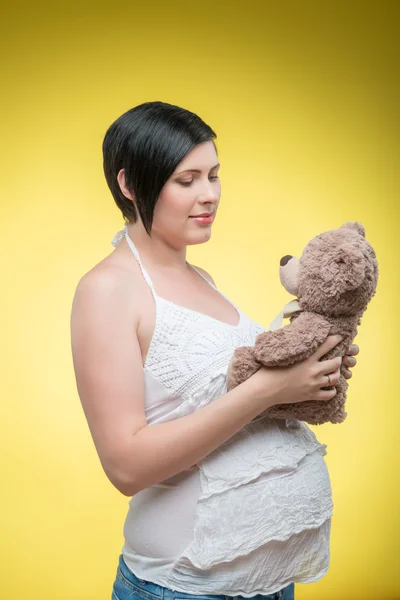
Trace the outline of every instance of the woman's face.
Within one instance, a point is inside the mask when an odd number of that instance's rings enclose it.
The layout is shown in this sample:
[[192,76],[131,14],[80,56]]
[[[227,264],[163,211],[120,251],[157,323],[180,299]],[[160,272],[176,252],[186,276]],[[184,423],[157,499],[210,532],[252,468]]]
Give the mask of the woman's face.
[[[176,248],[206,242],[211,236],[212,223],[215,217],[221,194],[221,186],[218,174],[219,167],[218,159],[213,142],[209,141],[196,145],[180,162],[174,172],[164,185],[162,189],[155,207],[151,234],[164,239]],[[210,218],[193,218],[202,214],[210,214]]]

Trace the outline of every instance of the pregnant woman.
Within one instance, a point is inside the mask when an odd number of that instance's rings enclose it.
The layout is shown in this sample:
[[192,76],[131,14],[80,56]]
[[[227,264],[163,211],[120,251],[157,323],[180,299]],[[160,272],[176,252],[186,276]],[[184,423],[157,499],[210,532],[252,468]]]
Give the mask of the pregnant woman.
[[260,368],[252,377],[228,393],[225,374],[236,347],[254,344],[257,335],[265,330],[218,290],[210,274],[186,261],[187,246],[208,242],[220,202],[221,187],[214,131],[195,114],[180,107],[158,101],[141,104],[123,114],[109,128],[103,141],[104,171],[108,185],[126,224],[113,238],[114,251],[81,277],[75,293],[71,318],[72,351],[78,391],[99,458],[109,480],[123,494],[131,498],[124,526],[124,542],[111,595],[114,600],[200,599],[213,600],[257,596],[257,600],[294,599],[294,583],[318,581],[328,570],[332,503],[330,482],[324,458],[326,449],[304,422],[266,419],[262,411],[275,404],[316,400],[323,402],[335,396],[335,389],[324,390],[328,377],[334,387],[342,367],[348,379],[359,348],[351,346],[344,357],[321,360],[342,338],[331,335],[312,357],[289,368]]

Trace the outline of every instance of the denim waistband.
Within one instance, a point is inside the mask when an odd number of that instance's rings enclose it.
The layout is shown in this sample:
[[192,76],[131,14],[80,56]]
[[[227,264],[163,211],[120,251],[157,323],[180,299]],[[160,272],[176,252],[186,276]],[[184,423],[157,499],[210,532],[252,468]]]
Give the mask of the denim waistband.
[[[117,579],[122,577],[122,583],[129,589],[145,600],[204,600],[251,600],[240,596],[229,596],[222,594],[191,594],[178,591],[174,591],[155,583],[138,578],[127,566],[121,553],[119,557],[119,567],[117,573]],[[294,595],[286,595],[284,591],[289,592],[289,588],[293,587],[293,583],[277,592],[267,595],[256,594],[257,600],[278,600],[286,598],[294,598]]]

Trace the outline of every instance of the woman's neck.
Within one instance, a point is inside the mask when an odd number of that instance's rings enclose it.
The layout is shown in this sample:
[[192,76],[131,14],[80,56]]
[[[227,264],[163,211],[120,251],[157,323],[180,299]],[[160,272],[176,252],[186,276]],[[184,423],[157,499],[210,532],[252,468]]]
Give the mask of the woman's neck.
[[[142,260],[150,265],[154,265],[161,267],[170,268],[174,270],[186,270],[188,267],[186,260],[186,246],[177,248],[168,243],[168,241],[158,236],[153,231],[150,237],[139,219],[137,223],[130,223],[126,226],[129,236],[137,248]],[[127,247],[127,243],[124,239],[124,246]]]

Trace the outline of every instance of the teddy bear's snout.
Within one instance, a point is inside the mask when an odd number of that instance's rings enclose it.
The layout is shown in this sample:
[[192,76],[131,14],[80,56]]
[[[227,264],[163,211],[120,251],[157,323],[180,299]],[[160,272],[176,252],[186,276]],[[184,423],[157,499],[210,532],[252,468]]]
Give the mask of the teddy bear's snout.
[[294,257],[291,255],[285,255],[285,256],[281,258],[280,262],[280,266],[284,266]]
[[299,259],[291,255],[287,255],[282,257],[280,261],[280,271],[279,269],[281,283],[288,292],[293,295],[297,296],[298,292],[298,286],[300,263]]

